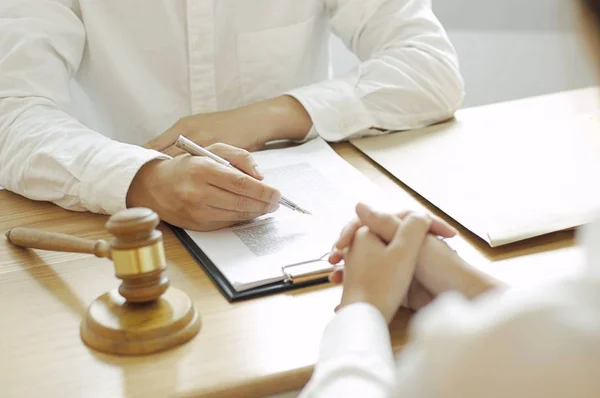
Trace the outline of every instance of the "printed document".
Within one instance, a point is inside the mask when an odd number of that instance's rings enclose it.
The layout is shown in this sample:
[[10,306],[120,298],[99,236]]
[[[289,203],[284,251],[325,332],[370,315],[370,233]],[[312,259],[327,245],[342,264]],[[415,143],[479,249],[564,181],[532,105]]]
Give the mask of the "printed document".
[[355,216],[355,207],[359,200],[382,210],[403,208],[402,203],[394,203],[373,183],[334,152],[326,142],[319,138],[298,146],[257,152],[253,156],[264,174],[266,183],[279,189],[282,194],[313,214],[308,216],[282,206],[274,213],[222,230],[207,232],[186,231],[198,246],[210,259],[238,292],[264,284],[284,280],[282,267],[300,263],[316,261],[326,258],[344,226]]

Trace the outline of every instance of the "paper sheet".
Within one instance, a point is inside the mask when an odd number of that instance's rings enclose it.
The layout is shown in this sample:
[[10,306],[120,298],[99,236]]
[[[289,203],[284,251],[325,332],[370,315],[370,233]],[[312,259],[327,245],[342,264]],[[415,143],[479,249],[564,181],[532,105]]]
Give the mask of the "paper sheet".
[[[455,121],[420,130],[395,133],[384,136],[353,141],[354,145],[399,179],[447,214],[494,247],[587,223],[596,215],[600,204],[600,122],[596,114],[548,113],[547,98],[524,100],[519,104],[494,105],[458,112]],[[537,103],[544,104],[543,114],[535,114]]]
[[315,261],[327,255],[344,225],[355,216],[355,206],[360,200],[375,207],[389,210],[405,207],[399,203],[395,203],[361,173],[341,158],[321,139],[316,139],[299,146],[255,153],[254,157],[265,175],[265,182],[279,189],[283,195],[313,213],[306,215],[294,212],[282,206],[278,211],[250,222],[217,231],[207,232],[186,231],[238,291],[245,290],[269,282],[275,282],[283,279],[282,267],[306,261]]

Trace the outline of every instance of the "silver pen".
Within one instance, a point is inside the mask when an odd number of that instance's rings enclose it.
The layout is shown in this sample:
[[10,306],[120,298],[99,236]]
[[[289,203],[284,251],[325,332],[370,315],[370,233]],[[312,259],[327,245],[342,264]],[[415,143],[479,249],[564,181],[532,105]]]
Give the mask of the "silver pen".
[[[243,171],[235,167],[228,161],[211,152],[199,145],[180,135],[175,144],[176,147],[192,155],[201,156],[205,156],[227,167],[231,167],[242,172]],[[297,211],[301,213],[311,215],[310,212],[302,208],[290,200],[283,196],[282,196],[279,202],[282,205],[294,211]]]

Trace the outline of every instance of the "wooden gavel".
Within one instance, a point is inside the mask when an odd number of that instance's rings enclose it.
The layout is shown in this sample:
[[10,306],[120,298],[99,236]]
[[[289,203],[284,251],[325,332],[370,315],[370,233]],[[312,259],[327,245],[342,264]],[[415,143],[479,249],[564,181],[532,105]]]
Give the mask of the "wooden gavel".
[[115,237],[110,243],[104,240],[90,240],[64,234],[23,227],[17,227],[8,231],[5,236],[13,244],[20,247],[54,251],[92,254],[100,258],[108,258],[113,260],[117,278],[123,281],[118,292],[129,302],[146,302],[154,300],[161,296],[169,286],[169,281],[165,274],[166,262],[162,241],[162,233],[155,229],[159,222],[159,218],[152,210],[144,208],[134,208],[116,214],[110,218],[106,225],[107,230]]
[[128,355],[147,354],[185,343],[197,334],[200,329],[200,319],[187,295],[178,289],[172,288],[166,275],[166,261],[161,232],[156,229],[160,220],[155,212],[146,208],[132,208],[118,213],[109,218],[105,228],[115,237],[109,242],[102,240],[90,240],[63,234],[22,227],[14,228],[6,233],[7,240],[16,246],[44,250],[93,254],[98,257],[112,259],[116,275],[122,282],[117,291],[110,291],[98,297],[90,306],[80,328],[82,340],[89,346],[107,353]]
[[25,248],[33,248],[43,250],[92,254],[100,258],[106,257],[112,259],[110,252],[110,244],[104,240],[91,240],[54,232],[50,232],[26,227],[17,227],[7,231],[6,236],[10,243]]

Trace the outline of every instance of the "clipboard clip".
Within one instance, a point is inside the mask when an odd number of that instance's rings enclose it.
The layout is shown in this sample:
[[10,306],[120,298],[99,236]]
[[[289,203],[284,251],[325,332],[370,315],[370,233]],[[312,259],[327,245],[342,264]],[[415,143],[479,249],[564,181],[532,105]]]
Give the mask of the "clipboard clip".
[[298,284],[327,278],[331,272],[333,272],[336,266],[329,263],[327,259],[329,251],[316,260],[311,260],[294,264],[292,264],[282,267],[282,272],[287,283]]

